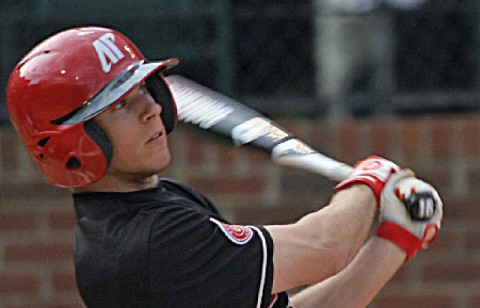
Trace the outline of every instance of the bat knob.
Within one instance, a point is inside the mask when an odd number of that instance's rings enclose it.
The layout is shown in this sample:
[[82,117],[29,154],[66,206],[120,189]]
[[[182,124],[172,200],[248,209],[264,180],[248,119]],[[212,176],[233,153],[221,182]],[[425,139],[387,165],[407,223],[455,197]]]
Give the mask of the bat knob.
[[436,203],[434,197],[429,193],[414,193],[408,198],[403,201],[409,213],[411,218],[416,221],[426,221],[433,217],[435,213],[436,207]]

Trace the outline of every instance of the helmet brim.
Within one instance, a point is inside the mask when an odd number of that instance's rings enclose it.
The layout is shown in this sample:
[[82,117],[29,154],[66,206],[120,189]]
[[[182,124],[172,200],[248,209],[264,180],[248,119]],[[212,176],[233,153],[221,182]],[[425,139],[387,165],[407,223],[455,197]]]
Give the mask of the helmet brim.
[[140,61],[137,63],[132,65],[126,70],[113,79],[92,98],[74,111],[66,115],[52,121],[52,124],[61,125],[72,125],[85,122],[93,118],[107,109],[127,95],[134,88],[139,84],[157,71],[170,68],[178,64],[178,59],[174,58],[159,62],[148,62]]

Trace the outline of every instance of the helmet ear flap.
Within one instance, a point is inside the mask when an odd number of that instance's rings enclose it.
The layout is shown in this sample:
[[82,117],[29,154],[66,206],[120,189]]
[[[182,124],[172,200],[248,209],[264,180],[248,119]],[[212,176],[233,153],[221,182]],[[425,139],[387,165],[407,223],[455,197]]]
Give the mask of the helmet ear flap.
[[146,85],[149,92],[158,104],[161,105],[162,109],[161,117],[165,127],[167,134],[171,132],[176,125],[177,117],[177,111],[175,102],[168,86],[161,73],[157,73],[152,75],[146,79]]
[[83,125],[79,125],[71,126],[64,130],[53,132],[42,133],[35,136],[37,140],[34,144],[27,146],[30,152],[36,160],[49,183],[61,187],[77,187],[84,186],[97,181],[103,177],[108,167],[108,162],[112,156],[112,151],[110,143],[98,125],[89,123],[86,130]]
[[107,168],[110,164],[113,156],[113,148],[111,143],[108,137],[102,128],[98,125],[92,120],[91,120],[84,123],[84,129],[86,133],[90,136],[96,144],[97,144],[104,154],[105,158],[107,162]]

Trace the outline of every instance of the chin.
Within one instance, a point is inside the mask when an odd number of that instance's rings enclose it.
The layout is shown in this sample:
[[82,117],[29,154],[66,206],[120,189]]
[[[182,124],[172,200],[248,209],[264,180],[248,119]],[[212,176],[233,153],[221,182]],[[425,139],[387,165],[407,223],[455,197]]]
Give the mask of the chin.
[[168,155],[164,155],[160,158],[159,158],[158,162],[159,162],[157,166],[158,171],[157,173],[163,170],[169,166],[171,161],[171,157],[168,153]]

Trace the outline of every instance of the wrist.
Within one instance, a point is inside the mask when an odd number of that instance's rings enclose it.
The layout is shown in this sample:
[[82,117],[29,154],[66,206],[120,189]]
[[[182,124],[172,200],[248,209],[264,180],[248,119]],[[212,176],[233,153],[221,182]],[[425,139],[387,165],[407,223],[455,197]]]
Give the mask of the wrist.
[[338,184],[334,189],[340,190],[356,186],[366,187],[372,193],[375,198],[377,204],[379,204],[381,192],[382,192],[384,187],[384,183],[374,176],[368,175],[366,176],[360,176],[353,178],[348,179]]
[[370,207],[375,211],[377,210],[377,202],[376,195],[368,185],[359,182],[353,184],[347,188],[338,191],[334,198],[335,199],[339,198],[343,202],[345,195],[350,195],[357,200],[356,204],[366,204]]
[[353,184],[350,188],[355,191],[356,194],[361,195],[365,198],[368,199],[368,203],[370,203],[376,206],[377,204],[377,198],[375,193],[368,184],[360,182]]
[[336,206],[347,204],[352,204],[357,209],[361,208],[363,213],[368,213],[369,217],[371,215],[372,223],[378,210],[377,201],[375,195],[372,191],[367,185],[359,184],[355,184],[343,190],[338,191],[333,197],[330,204]]
[[399,225],[389,221],[383,221],[379,227],[376,232],[377,236],[385,239],[391,242],[406,252],[406,259],[408,260],[414,257],[417,252],[422,246],[422,239],[420,239],[415,235],[406,229]]

